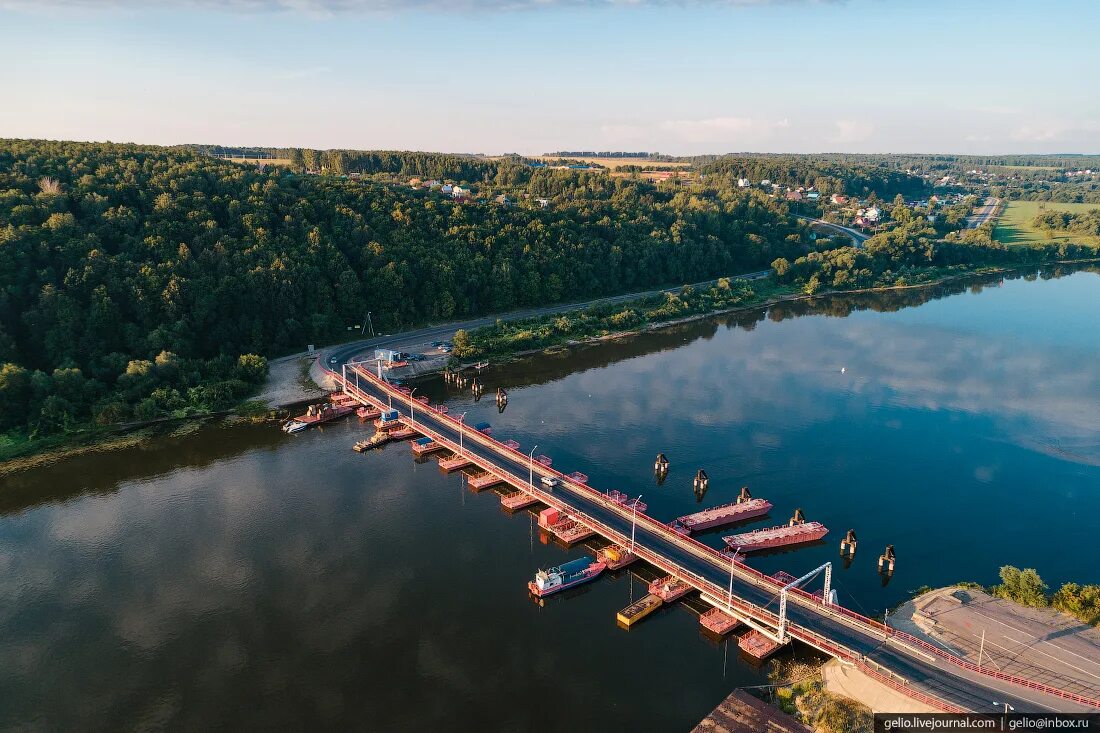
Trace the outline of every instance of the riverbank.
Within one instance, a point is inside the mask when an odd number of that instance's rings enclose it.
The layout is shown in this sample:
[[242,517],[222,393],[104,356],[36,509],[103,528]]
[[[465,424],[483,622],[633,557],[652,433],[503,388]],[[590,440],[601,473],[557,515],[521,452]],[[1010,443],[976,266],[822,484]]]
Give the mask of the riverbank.
[[91,453],[119,450],[138,446],[153,438],[164,435],[176,435],[191,431],[209,420],[222,419],[229,421],[263,422],[279,419],[281,411],[270,408],[267,403],[250,398],[231,409],[177,417],[167,417],[143,422],[93,428],[76,433],[49,436],[45,438],[15,440],[7,436],[0,436],[0,476],[32,469],[70,458]]
[[[144,438],[133,436],[132,432],[156,423],[200,420],[245,410],[251,417],[258,411],[255,401],[262,400],[270,410],[321,398],[333,385],[326,385],[314,359],[295,355],[271,361],[269,377],[260,393],[234,410],[163,419],[140,424],[116,425],[41,439],[15,441],[0,435],[0,474],[88,452],[129,445]],[[728,315],[792,303],[820,301],[841,296],[921,290],[973,277],[1034,270],[1038,265],[1006,267],[954,268],[924,282],[911,284],[847,290],[831,290],[808,295],[794,285],[780,285],[771,277],[729,279],[731,286],[745,284],[753,293],[735,305],[682,315],[666,320],[647,322],[636,327],[612,330],[577,338],[564,336],[536,347],[493,351],[466,358],[471,363],[485,359],[502,363],[543,353],[620,339],[717,316]],[[555,318],[568,317],[592,308],[607,308],[622,312],[639,300],[675,293],[657,291],[632,300],[622,296],[592,304],[579,304],[575,310],[556,310],[543,316],[506,322],[520,324],[531,322],[545,323]],[[1081,266],[1100,262],[1097,258],[1046,263],[1040,266]],[[440,332],[438,328],[413,332],[425,338],[436,338]],[[401,343],[409,334],[398,334],[386,338],[386,343]],[[434,371],[422,370],[416,377],[428,376],[443,370],[446,365],[442,363]],[[722,280],[716,280],[711,287],[719,288]],[[497,328],[496,324],[482,327]]]
[[[549,317],[496,324],[467,333],[471,349],[463,354],[465,362],[487,360],[502,363],[543,353],[620,339],[721,315],[729,315],[790,303],[815,301],[840,296],[920,290],[970,278],[1035,270],[1035,265],[1009,267],[997,266],[942,268],[931,279],[918,283],[843,290],[831,290],[808,294],[795,285],[779,285],[774,276],[753,284],[752,294],[737,304],[683,315],[665,320],[652,320],[634,328],[614,330],[604,328],[598,333],[575,338],[559,331],[556,337],[550,324],[555,320]],[[504,348],[500,334],[504,328],[521,336],[512,342],[517,348]],[[1073,266],[1100,262],[1096,259],[1051,262],[1042,266]],[[617,313],[609,314],[612,321],[621,314],[632,310],[632,301],[616,304]],[[542,336],[542,341],[537,347],[522,348],[531,335]],[[608,314],[596,313],[597,317],[607,318]],[[545,329],[541,335],[536,329]]]

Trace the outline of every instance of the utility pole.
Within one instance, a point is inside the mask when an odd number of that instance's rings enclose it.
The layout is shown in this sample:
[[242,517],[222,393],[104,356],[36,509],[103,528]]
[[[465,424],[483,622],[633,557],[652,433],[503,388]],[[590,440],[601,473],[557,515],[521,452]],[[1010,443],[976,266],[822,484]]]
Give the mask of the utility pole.
[[529,455],[529,485],[533,490],[533,455],[537,447],[537,443],[532,449]]

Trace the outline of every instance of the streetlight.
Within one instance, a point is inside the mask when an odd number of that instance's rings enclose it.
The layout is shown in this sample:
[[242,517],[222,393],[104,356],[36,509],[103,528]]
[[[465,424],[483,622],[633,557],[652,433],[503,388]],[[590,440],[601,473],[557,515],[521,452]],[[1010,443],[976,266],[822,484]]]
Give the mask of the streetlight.
[[410,402],[410,423],[415,424],[414,409],[415,402],[414,397],[417,388],[413,388],[410,392],[409,396]]
[[1004,707],[1004,714],[1007,715],[1011,711],[1015,710],[1013,706],[1006,702],[1003,703],[999,702],[995,702],[991,704],[995,707]]
[[464,420],[466,413],[466,411],[459,416],[459,423],[460,445],[460,456],[463,451],[463,430]]
[[731,568],[728,595],[728,610],[732,611],[732,591],[734,576],[735,563],[740,549],[737,547],[731,557]]
[[530,470],[529,481],[529,485],[533,490],[533,454],[537,448],[537,444],[533,446],[529,455],[529,466]]
[[637,507],[643,495],[639,495],[633,502],[632,527],[630,553],[633,554],[635,546],[635,535],[636,525]]

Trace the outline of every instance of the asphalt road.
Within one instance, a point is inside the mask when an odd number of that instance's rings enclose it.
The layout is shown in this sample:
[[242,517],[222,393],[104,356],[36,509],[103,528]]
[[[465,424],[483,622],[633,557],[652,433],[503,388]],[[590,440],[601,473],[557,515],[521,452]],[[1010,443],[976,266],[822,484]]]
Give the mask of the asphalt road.
[[[1010,703],[1018,712],[1071,711],[1088,709],[1048,694],[976,673],[916,650],[894,640],[886,641],[881,633],[873,627],[823,610],[821,606],[793,594],[788,600],[788,617],[790,621],[847,648],[904,679],[908,686],[973,711],[988,712],[994,704]],[[730,565],[711,554],[693,547],[673,534],[639,521],[636,530],[636,541],[639,546],[722,588],[726,588],[730,579]],[[465,430],[463,443],[467,452],[524,482],[533,470],[535,483],[546,473],[539,464],[509,453],[498,452],[492,444],[474,431]],[[610,507],[582,489],[563,484],[553,492],[562,501],[625,536],[631,535],[631,518],[626,510]],[[733,593],[737,597],[777,613],[778,605],[774,586],[766,586],[750,575],[738,573],[734,578]],[[459,437],[455,423],[430,410],[414,405],[413,420],[458,445]],[[372,381],[359,381],[359,387],[382,403],[392,402],[405,415],[409,413],[406,397],[395,398]]]
[[988,197],[981,208],[975,214],[968,218],[967,229],[975,229],[986,223],[995,213],[1000,203],[999,199],[992,197]]
[[859,248],[864,244],[871,236],[852,228],[814,218],[799,216],[798,218],[820,227],[829,229],[835,232],[849,236],[853,241],[855,247]]

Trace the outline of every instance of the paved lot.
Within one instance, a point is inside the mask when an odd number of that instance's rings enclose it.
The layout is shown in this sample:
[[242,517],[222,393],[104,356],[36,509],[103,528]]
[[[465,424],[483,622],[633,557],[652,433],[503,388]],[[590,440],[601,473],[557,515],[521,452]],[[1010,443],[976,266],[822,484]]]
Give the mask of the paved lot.
[[900,626],[903,618],[909,618],[926,638],[975,663],[981,655],[982,666],[1091,697],[1100,697],[1100,631],[1081,623],[1069,616],[1052,610],[1027,608],[1003,599],[998,599],[978,590],[949,588],[930,592],[903,606],[891,619]]

